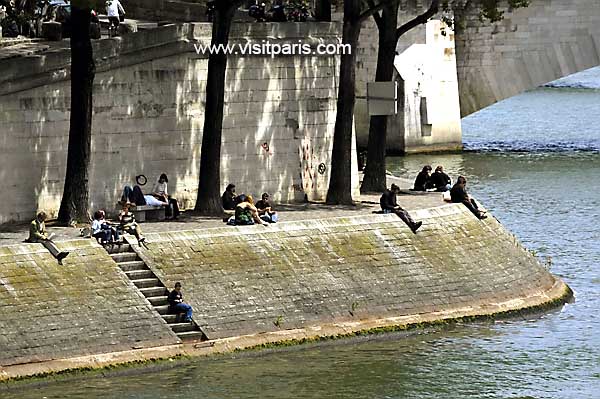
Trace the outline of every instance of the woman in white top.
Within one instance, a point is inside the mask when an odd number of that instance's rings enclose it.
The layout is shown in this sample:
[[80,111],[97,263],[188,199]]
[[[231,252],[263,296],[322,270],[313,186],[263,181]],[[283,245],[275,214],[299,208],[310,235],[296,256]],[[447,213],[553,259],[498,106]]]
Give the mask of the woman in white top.
[[152,191],[153,196],[161,201],[167,202],[169,205],[167,209],[166,215],[175,219],[179,218],[180,212],[177,199],[171,197],[168,192],[168,176],[164,173],[160,175],[160,176]]
[[120,16],[125,14],[124,9],[119,0],[107,0],[106,3],[106,9],[109,21],[109,29],[113,29],[116,31],[121,21]]

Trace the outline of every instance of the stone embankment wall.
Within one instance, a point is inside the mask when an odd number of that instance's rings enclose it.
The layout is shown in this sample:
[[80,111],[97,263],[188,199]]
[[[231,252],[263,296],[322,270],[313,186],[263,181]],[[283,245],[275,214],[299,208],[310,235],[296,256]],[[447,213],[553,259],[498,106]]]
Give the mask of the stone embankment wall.
[[150,249],[142,253],[143,258],[159,278],[170,288],[178,281],[182,282],[187,300],[195,308],[195,319],[210,339],[301,328],[316,325],[419,315],[442,319],[449,314],[460,315],[485,314],[518,309],[549,300],[548,294],[559,282],[493,218],[480,221],[461,205],[448,205],[433,209],[416,211],[414,217],[425,223],[415,236],[396,215],[375,215],[279,224],[268,227],[245,227],[149,234]]
[[60,248],[71,252],[61,267],[41,244],[29,244],[0,247],[0,378],[2,375],[2,367],[27,363],[43,362],[81,356],[176,344],[180,342],[177,337],[112,260],[103,248],[89,240],[81,240],[58,243]]
[[468,16],[465,29],[457,34],[457,53],[461,111],[463,116],[477,111],[496,102],[534,88],[562,77],[600,65],[600,8],[597,0],[532,0],[529,7],[506,12],[504,20],[496,24],[482,23],[476,15]]
[[[91,208],[104,208],[112,212],[125,184],[135,184],[134,177],[142,173],[148,177],[147,192],[162,171],[169,175],[169,191],[186,207],[192,207],[196,198],[204,116],[207,55],[197,55],[193,43],[210,44],[210,24],[191,24],[179,26],[173,25],[129,35],[122,38],[95,42],[97,72],[94,84],[94,98],[90,186]],[[221,169],[222,188],[230,182],[236,183],[240,192],[259,194],[267,190],[276,201],[324,200],[328,184],[338,81],[339,58],[334,56],[311,56],[262,56],[230,57],[227,71]],[[64,183],[70,114],[69,50],[59,50],[0,60],[0,177],[8,194],[0,205],[0,222],[30,220],[39,208],[53,215],[58,211]],[[236,25],[231,32],[231,43],[261,42],[265,38],[280,42],[337,43],[337,24],[266,24]]]
[[169,289],[179,280],[183,283],[184,297],[194,308],[194,319],[211,341],[183,345],[102,248],[88,240],[59,243],[61,249],[72,251],[61,267],[39,243],[0,247],[0,380],[43,372],[185,355],[204,355],[284,341],[348,335],[356,332],[398,328],[474,316],[487,316],[562,303],[570,296],[569,288],[540,265],[535,257],[493,218],[481,222],[460,204],[413,211],[413,216],[425,223],[416,236],[394,215],[362,215],[261,226],[232,227],[148,234],[149,248],[139,253],[145,262]]
[[170,0],[120,0],[127,14],[127,18],[131,18],[143,20],[158,21],[198,22],[205,21],[206,4],[207,0],[186,1]]

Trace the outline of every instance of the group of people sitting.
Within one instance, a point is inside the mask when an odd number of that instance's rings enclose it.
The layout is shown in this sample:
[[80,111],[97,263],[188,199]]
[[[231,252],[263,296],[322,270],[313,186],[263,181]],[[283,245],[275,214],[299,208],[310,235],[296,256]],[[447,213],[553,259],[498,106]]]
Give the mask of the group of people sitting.
[[99,210],[94,213],[94,217],[92,222],[91,233],[92,237],[96,238],[101,244],[121,244],[119,233],[127,233],[135,236],[139,244],[145,246],[147,243],[146,239],[142,234],[141,228],[135,220],[135,216],[130,210],[130,204],[124,203],[118,217],[119,222],[115,224],[105,219],[105,210]]
[[485,212],[480,210],[476,202],[467,192],[466,187],[467,181],[465,177],[459,176],[455,184],[452,187],[451,179],[444,171],[443,166],[437,166],[433,174],[431,165],[425,165],[416,177],[412,191],[429,191],[446,192],[450,191],[450,201],[454,203],[463,203],[477,218],[482,219],[486,218]]
[[222,196],[222,205],[225,210],[234,210],[235,214],[226,220],[229,225],[246,225],[261,224],[265,226],[278,221],[278,214],[274,211],[269,199],[270,197],[268,193],[263,193],[260,200],[255,203],[252,195],[244,195],[246,194],[235,195],[235,184],[229,184],[226,188]]
[[[179,205],[177,200],[169,195],[168,188],[168,178],[166,174],[162,173],[153,188],[150,194],[144,195],[140,185],[136,185],[132,187],[128,185],[124,187],[120,204],[127,204],[131,207],[147,205],[152,206],[166,206],[165,212],[167,217],[175,219],[179,218],[180,213]],[[139,180],[137,184],[141,184]],[[139,178],[143,176],[138,176]]]

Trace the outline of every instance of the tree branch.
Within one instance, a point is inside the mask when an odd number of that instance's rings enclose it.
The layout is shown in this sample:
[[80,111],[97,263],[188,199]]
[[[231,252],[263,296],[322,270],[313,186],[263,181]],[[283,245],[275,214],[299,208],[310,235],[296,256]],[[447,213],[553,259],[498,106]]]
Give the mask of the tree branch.
[[[388,4],[392,3],[399,0],[381,0],[380,3],[374,6],[375,7],[371,6],[366,10],[359,15],[356,22],[361,23],[382,9]],[[433,0],[436,1],[439,3],[439,0]]]
[[[379,13],[380,12],[375,12],[373,15],[373,17],[378,28],[380,30],[383,28],[382,25],[383,22],[382,17]],[[373,0],[368,0],[367,4],[368,2],[369,7],[373,8],[377,7],[376,6]]]
[[438,13],[440,0],[432,0],[429,9],[424,13],[416,17],[410,21],[399,27],[396,32],[396,38],[399,39],[403,35],[412,29],[419,25],[424,24],[432,17]]

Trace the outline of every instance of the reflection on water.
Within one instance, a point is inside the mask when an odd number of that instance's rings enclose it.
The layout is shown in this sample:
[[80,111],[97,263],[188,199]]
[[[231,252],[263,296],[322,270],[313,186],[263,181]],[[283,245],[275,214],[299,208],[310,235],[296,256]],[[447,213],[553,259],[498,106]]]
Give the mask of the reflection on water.
[[[116,376],[68,381],[41,387],[0,393],[2,398],[227,398],[505,398],[597,398],[600,390],[600,342],[596,314],[600,306],[600,236],[599,232],[600,142],[600,92],[543,89],[499,104],[465,120],[465,143],[472,152],[456,155],[415,156],[391,159],[387,168],[394,172],[413,175],[425,164],[443,164],[453,177],[462,174],[468,178],[470,190],[510,229],[530,248],[553,259],[552,271],[565,279],[576,292],[577,302],[539,317],[494,323],[456,326],[450,330],[425,333],[411,337],[387,336],[375,341],[357,341],[278,352],[264,353],[260,356],[236,356],[174,364],[174,368],[133,376]],[[556,143],[569,148],[556,151]]]

